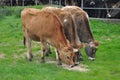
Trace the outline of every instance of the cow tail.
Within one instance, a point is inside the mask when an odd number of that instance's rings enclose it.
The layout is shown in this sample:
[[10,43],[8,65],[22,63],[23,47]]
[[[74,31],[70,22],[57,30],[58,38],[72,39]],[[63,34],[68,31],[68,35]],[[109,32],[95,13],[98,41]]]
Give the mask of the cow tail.
[[24,47],[26,44],[26,39],[24,35],[23,40]]

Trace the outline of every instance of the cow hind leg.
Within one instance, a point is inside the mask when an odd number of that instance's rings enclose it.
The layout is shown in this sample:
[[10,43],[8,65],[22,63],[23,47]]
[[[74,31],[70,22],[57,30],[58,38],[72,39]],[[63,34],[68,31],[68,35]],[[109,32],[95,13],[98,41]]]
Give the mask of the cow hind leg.
[[26,41],[27,53],[27,59],[30,61],[32,61],[33,56],[31,50],[31,39],[28,37],[26,37]]

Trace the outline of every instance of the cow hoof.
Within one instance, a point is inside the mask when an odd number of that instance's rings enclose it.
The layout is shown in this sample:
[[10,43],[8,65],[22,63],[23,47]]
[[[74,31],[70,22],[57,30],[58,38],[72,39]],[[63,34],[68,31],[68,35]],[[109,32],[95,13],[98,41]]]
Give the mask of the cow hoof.
[[62,62],[61,61],[57,61],[57,65],[62,65]]
[[68,67],[72,68],[76,65],[71,65]]
[[46,63],[45,62],[44,58],[41,58],[40,62],[42,63]]
[[39,61],[42,63],[45,63],[45,61],[43,60]]
[[30,59],[27,60],[31,62],[32,60],[32,59],[31,57]]
[[56,64],[58,65],[62,65],[62,63],[60,62],[58,63]]
[[33,56],[33,55],[31,54],[30,56],[32,60]]
[[50,51],[46,52],[46,56],[49,56],[49,54],[53,54],[51,53],[53,52]]
[[32,60],[32,58],[28,58],[27,56],[25,57],[27,61],[31,62]]

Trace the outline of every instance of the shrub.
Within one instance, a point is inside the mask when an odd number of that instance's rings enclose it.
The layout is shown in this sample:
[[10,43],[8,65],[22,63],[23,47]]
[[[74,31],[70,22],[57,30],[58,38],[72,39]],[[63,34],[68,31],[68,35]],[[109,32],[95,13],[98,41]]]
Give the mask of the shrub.
[[[20,6],[14,7],[8,7],[4,6],[6,7],[0,7],[0,13],[1,17],[4,16],[12,16],[12,15],[16,17],[16,18],[20,18],[20,14],[24,7],[19,7]],[[25,6],[25,7],[29,7],[41,9],[43,6]]]

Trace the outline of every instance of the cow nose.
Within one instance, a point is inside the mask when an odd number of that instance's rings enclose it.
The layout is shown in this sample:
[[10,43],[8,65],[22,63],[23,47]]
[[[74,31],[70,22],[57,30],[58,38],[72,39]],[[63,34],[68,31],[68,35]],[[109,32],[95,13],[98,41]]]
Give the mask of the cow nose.
[[94,61],[96,59],[92,57],[87,58],[90,59],[92,61]]
[[70,68],[74,68],[73,67],[78,65],[79,63],[80,62],[76,62],[72,65],[70,65]]

